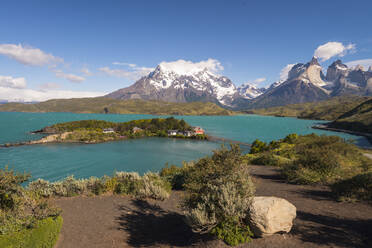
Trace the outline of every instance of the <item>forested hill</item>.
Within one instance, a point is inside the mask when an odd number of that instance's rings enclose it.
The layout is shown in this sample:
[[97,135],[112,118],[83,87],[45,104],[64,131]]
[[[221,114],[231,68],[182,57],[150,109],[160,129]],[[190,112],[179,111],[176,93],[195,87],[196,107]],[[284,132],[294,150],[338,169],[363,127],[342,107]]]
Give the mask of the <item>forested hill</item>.
[[64,99],[49,100],[44,102],[28,104],[22,103],[9,103],[0,105],[0,112],[64,112],[87,113],[106,113],[129,114],[143,114],[166,115],[232,115],[233,112],[225,109],[213,103],[207,102],[202,102],[180,103],[155,101],[133,100],[118,100],[109,98],[99,97],[97,98],[86,98]]

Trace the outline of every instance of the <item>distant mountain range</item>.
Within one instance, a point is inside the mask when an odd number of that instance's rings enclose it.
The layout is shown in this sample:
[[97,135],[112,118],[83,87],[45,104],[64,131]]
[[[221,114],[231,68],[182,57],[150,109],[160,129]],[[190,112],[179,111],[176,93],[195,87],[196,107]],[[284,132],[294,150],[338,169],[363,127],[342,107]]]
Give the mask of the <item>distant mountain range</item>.
[[338,59],[328,67],[326,75],[323,74],[322,68],[315,57],[311,61],[305,64],[299,63],[293,66],[289,72],[286,80],[276,82],[267,88],[259,88],[248,83],[236,87],[230,79],[224,76],[218,75],[206,69],[202,70],[184,73],[177,72],[166,66],[161,64],[157,66],[155,70],[139,80],[129,87],[120,89],[105,96],[116,99],[131,99],[158,100],[170,102],[192,102],[196,101],[209,102],[213,102],[221,106],[233,109],[248,109],[270,107],[291,104],[324,100],[334,96],[353,95],[358,95],[363,96],[372,95],[372,68],[365,70],[360,66],[353,68],[349,68]]

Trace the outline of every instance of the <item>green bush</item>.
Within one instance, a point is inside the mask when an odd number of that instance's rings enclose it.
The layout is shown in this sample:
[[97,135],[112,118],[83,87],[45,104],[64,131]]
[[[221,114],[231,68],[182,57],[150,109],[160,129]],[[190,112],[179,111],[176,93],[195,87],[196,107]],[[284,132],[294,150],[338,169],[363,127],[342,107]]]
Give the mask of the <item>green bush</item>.
[[[227,237],[223,239],[230,240],[231,235],[226,234],[231,232],[230,225],[227,224],[226,220],[235,219],[234,226],[242,227],[248,210],[251,198],[254,194],[254,187],[249,172],[249,168],[242,158],[240,148],[236,145],[232,145],[230,150],[223,147],[219,150],[214,151],[213,156],[203,158],[190,167],[187,174],[185,186],[186,192],[185,198],[183,202],[183,206],[186,211],[186,218],[187,222],[195,232],[209,232],[218,226],[214,234]],[[234,230],[245,236],[245,228],[238,228]]]
[[360,174],[353,177],[349,179],[339,181],[331,185],[331,189],[340,200],[364,200],[372,202],[372,172]]
[[115,179],[116,177],[117,182],[114,191],[114,193],[121,194],[128,194],[137,195],[138,193],[142,183],[141,178],[139,174],[135,172],[116,172],[114,176]]
[[7,210],[17,210],[23,203],[24,188],[20,185],[25,182],[30,178],[30,174],[24,174],[16,173],[12,170],[10,170],[6,166],[5,169],[0,170],[0,209]]
[[168,198],[170,194],[171,190],[171,184],[165,180],[161,178],[159,174],[150,172],[145,173],[143,177],[139,176],[139,174],[135,172],[116,172],[115,177],[117,182],[113,193],[133,195],[139,198],[151,198],[159,200],[163,200]]
[[266,143],[257,139],[252,143],[250,153],[253,154],[263,152],[268,150],[268,147]]
[[156,173],[148,172],[142,177],[141,186],[138,191],[137,193],[137,197],[144,198],[152,198],[158,200],[164,200],[168,198],[169,198],[171,190],[171,184],[165,180],[164,180]]
[[237,246],[238,244],[251,242],[250,241],[252,240],[253,234],[248,225],[244,223],[240,223],[238,219],[234,218],[223,221],[223,222],[220,223],[211,230],[211,233],[215,235],[226,243],[231,246]]
[[9,234],[20,231],[26,228],[33,228],[38,221],[53,216],[58,216],[61,212],[57,209],[50,208],[48,204],[36,194],[34,192],[26,190],[21,184],[27,181],[30,175],[16,173],[6,167],[0,170],[0,234],[2,235]]
[[292,133],[294,134],[290,134],[286,136],[283,140],[283,142],[291,144],[294,144],[297,140],[299,136],[297,135],[299,134]]
[[62,226],[62,218],[59,216],[54,218],[51,217],[38,221],[33,228],[26,229],[13,233],[4,235],[0,235],[0,247],[5,248],[53,248],[56,243],[60,231]]
[[183,166],[181,167],[176,166],[171,164],[170,168],[167,163],[164,168],[162,168],[159,175],[170,183],[172,187],[172,189],[177,190],[183,190],[188,167],[192,166],[194,164],[192,163],[183,162]]
[[257,155],[255,158],[251,159],[251,161],[250,162],[255,165],[260,165],[279,166],[283,166],[288,164],[291,160],[284,157],[279,156],[274,154],[270,152],[265,152]]
[[326,184],[332,182],[335,178],[340,172],[341,167],[338,158],[338,154],[330,150],[324,149],[320,149],[316,148],[314,149],[305,151],[301,153],[299,158],[294,161],[292,165],[287,166],[283,171],[283,174],[287,177],[288,181],[295,183],[306,184],[322,183]]

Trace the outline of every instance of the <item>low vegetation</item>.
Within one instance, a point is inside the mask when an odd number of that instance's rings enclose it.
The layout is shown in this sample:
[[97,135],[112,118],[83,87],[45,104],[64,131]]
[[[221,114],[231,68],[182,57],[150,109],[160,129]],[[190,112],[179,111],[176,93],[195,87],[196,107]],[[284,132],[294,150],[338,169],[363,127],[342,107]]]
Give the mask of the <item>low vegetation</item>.
[[276,166],[280,167],[283,175],[288,182],[300,184],[322,184],[331,186],[335,194],[341,199],[352,198],[366,200],[372,200],[370,192],[372,181],[371,173],[372,171],[372,161],[363,155],[363,151],[351,143],[337,136],[320,136],[313,134],[300,136],[295,134],[291,134],[281,140],[273,141],[268,144],[264,142],[257,140],[252,144],[252,148],[250,154],[244,155],[244,159],[249,163],[255,164]]
[[5,112],[64,112],[87,113],[104,113],[127,114],[143,114],[166,115],[232,115],[234,112],[225,109],[213,103],[207,102],[202,102],[180,103],[155,101],[133,100],[119,100],[102,97],[95,98],[58,99],[45,101],[45,102],[29,104],[17,103],[0,104],[0,111]]
[[58,237],[59,232],[61,228],[62,220],[60,216],[60,210],[50,207],[47,201],[34,192],[27,190],[22,186],[31,176],[27,174],[20,174],[6,168],[0,171],[0,247],[18,248],[25,247],[53,247]]
[[317,102],[294,104],[284,106],[274,107],[269,108],[257,109],[246,111],[252,114],[267,115],[276,116],[291,117],[295,117],[307,119],[330,120],[334,120],[349,111],[371,98],[372,97],[350,96],[345,96],[341,97],[336,97],[326,100]]
[[7,248],[23,248],[27,247],[38,248],[52,248],[56,243],[58,239],[58,235],[61,229],[63,220],[62,221],[62,217],[59,216],[55,218],[51,217],[38,221],[33,228],[24,229],[18,232],[4,235],[0,235],[0,247]]
[[213,155],[201,159],[193,163],[184,163],[182,167],[168,166],[162,169],[160,175],[171,183],[174,189],[185,189],[185,198],[183,202],[183,207],[186,212],[187,222],[194,231],[204,233],[212,233],[230,245],[236,245],[250,241],[253,235],[250,230],[248,221],[246,219],[250,202],[255,190],[249,172],[249,168],[242,158],[240,148],[236,145],[232,145],[230,149],[223,147],[219,150],[214,151]]
[[112,177],[108,176],[104,176],[101,178],[93,177],[86,179],[77,179],[72,176],[70,176],[61,181],[51,182],[41,179],[35,180],[28,185],[28,190],[35,194],[45,198],[54,197],[68,197],[80,195],[92,196],[93,195],[100,195],[104,193],[109,193],[133,196],[137,198],[151,198],[161,200],[168,198],[171,190],[171,185],[165,180],[160,177],[159,174],[150,172],[146,173],[142,176],[135,172],[116,172]]

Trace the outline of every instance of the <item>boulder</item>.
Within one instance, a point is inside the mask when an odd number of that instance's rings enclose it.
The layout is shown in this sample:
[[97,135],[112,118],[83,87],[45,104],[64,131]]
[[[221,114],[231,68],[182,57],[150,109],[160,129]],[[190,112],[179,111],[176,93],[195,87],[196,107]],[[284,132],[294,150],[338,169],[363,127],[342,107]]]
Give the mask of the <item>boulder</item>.
[[249,211],[249,219],[251,228],[254,234],[259,237],[268,236],[278,232],[288,232],[291,230],[293,221],[296,216],[296,207],[292,204],[286,200],[281,198],[275,197],[253,197],[251,205]]

